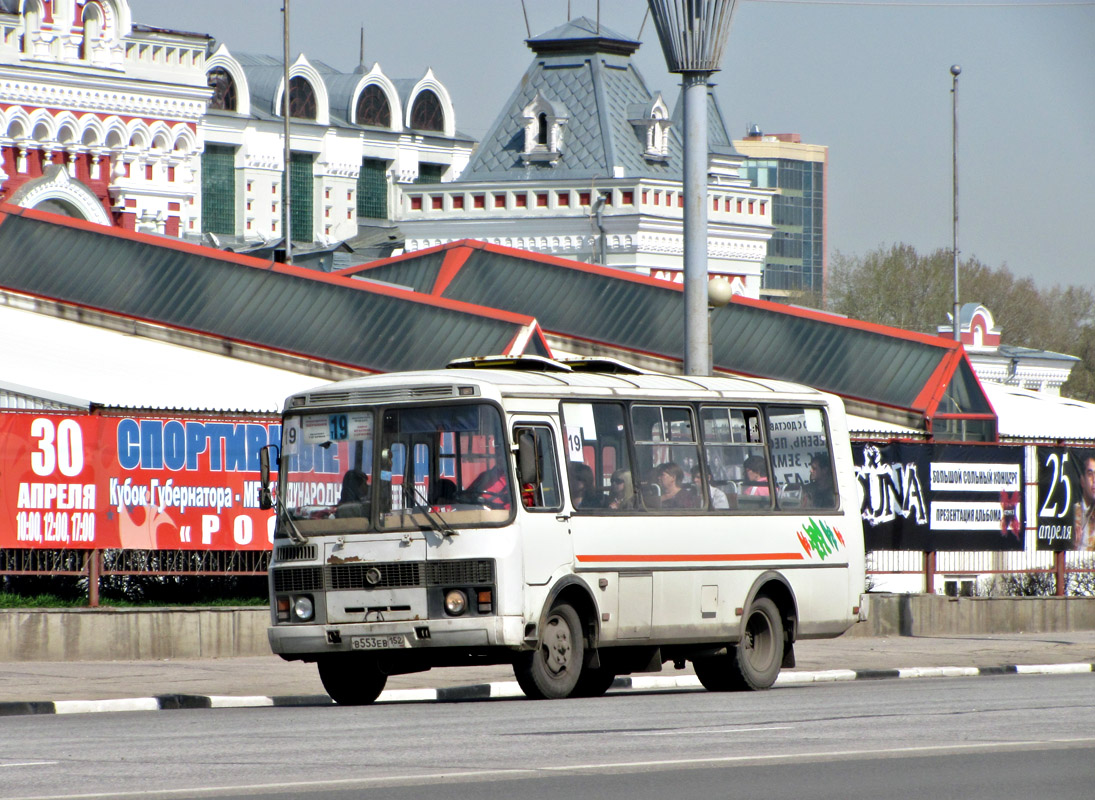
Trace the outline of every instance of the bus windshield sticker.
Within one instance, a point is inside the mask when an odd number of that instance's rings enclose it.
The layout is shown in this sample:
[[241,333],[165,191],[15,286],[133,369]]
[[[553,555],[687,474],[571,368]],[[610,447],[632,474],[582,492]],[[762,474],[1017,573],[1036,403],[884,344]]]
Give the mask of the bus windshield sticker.
[[583,448],[582,427],[569,425],[565,428],[566,434],[568,454],[569,461],[583,461]]
[[372,438],[372,427],[373,415],[369,413],[346,414],[348,426],[348,438],[352,440],[366,440]]
[[826,433],[822,415],[819,409],[808,408],[803,410],[805,427],[808,432],[822,434]]
[[330,440],[330,421],[327,415],[314,415],[301,418],[301,442],[307,444],[321,444]]

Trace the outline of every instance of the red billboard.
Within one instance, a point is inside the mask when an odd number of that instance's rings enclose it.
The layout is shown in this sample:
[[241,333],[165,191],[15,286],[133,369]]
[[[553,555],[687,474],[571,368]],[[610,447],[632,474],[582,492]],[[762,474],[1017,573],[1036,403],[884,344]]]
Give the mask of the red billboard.
[[266,444],[280,442],[280,421],[269,417],[184,416],[154,413],[126,416],[19,413],[0,413],[0,548],[28,548],[234,550],[268,550],[272,543],[273,513],[258,509],[259,451]]

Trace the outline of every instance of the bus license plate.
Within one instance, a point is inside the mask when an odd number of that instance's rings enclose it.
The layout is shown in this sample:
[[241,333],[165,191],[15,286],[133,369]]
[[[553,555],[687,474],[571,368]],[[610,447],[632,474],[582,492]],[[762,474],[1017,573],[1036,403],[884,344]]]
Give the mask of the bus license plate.
[[350,639],[351,650],[357,650],[387,649],[402,648],[406,648],[406,641],[404,635],[400,634],[391,634],[393,635],[375,636],[352,636]]

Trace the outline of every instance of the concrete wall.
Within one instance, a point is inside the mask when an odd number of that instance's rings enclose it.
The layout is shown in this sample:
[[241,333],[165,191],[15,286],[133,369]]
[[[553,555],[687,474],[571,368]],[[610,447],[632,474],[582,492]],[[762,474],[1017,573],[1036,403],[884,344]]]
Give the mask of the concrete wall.
[[1034,633],[1062,631],[1095,630],[1095,597],[1013,597],[991,598],[952,597],[920,594],[871,594],[863,596],[866,620],[853,628],[855,635],[878,636],[920,636]]
[[161,610],[131,609],[0,610],[0,661],[148,660],[270,655],[266,631],[271,613],[264,607],[246,608],[186,609],[175,608]]
[[[266,631],[270,611],[260,608],[179,609],[152,610],[141,609],[0,610],[0,661],[148,660],[270,655]],[[851,636],[913,636],[968,635],[1095,630],[1095,597],[994,598],[954,598],[935,595],[864,594],[866,620],[852,628]]]

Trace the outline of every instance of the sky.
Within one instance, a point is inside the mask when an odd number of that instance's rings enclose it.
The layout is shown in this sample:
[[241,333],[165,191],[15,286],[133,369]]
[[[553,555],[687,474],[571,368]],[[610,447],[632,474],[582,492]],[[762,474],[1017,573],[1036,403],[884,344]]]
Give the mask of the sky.
[[[952,64],[961,65],[958,95],[959,254],[1034,280],[1041,287],[1077,285],[1095,290],[1095,238],[1079,234],[1095,227],[1095,3],[1075,0],[739,0],[721,71],[712,77],[732,138],[742,138],[753,123],[767,133],[799,133],[803,142],[829,146],[828,252],[854,256],[900,241],[925,253],[952,245]],[[430,67],[453,96],[458,130],[482,139],[532,61],[522,0],[290,0],[290,50],[348,71],[359,63],[361,31],[364,27],[366,64],[377,62],[390,78],[420,78]],[[281,56],[282,48],[282,0],[129,0],[134,23],[209,34],[233,51]],[[602,25],[644,42],[633,60],[652,91],[661,91],[672,108],[680,80],[668,70],[643,0],[526,0],[528,25],[534,37],[578,16],[599,17]]]

